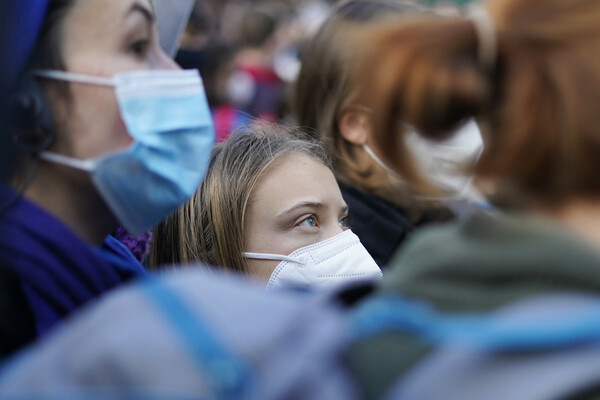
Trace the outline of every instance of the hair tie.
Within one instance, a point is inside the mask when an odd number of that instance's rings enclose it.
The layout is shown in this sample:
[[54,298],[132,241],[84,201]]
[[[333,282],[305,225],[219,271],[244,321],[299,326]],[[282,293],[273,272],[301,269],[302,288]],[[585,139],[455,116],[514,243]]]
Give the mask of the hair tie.
[[473,23],[478,43],[478,53],[477,55],[479,64],[483,67],[490,70],[495,67],[497,59],[498,45],[495,25],[494,21],[486,8],[479,4],[469,7],[467,18]]

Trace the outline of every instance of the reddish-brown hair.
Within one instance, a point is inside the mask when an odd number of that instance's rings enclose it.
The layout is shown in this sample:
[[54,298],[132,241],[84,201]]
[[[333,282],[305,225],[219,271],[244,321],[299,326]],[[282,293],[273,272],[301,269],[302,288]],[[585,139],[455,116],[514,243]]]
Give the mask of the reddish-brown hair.
[[497,51],[494,66],[483,65],[478,59],[479,38],[473,21],[464,17],[444,18],[428,16],[401,23],[391,23],[373,27],[360,47],[365,53],[363,64],[357,71],[357,78],[368,76],[363,94],[369,107],[374,110],[378,144],[387,162],[417,185],[421,180],[405,152],[401,152],[403,128],[399,121],[415,126],[423,136],[442,140],[458,123],[474,116],[481,122],[485,143],[485,150],[477,166],[476,175],[493,181],[500,195],[512,201],[521,200],[549,205],[559,204],[577,198],[597,198],[600,193],[600,78],[600,2],[596,0],[492,0],[487,3],[487,12],[494,23]]

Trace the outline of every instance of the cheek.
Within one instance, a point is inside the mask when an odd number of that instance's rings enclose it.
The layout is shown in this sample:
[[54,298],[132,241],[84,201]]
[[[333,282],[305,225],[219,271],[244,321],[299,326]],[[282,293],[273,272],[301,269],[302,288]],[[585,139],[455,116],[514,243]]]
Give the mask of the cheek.
[[121,118],[119,109],[113,88],[80,87],[73,90],[71,124],[73,149],[77,158],[86,159],[100,156],[127,147],[132,141]]
[[[284,255],[288,255],[299,248],[315,243],[321,240],[320,235],[308,235],[297,230],[297,228],[291,229],[286,229],[279,226],[272,218],[272,212],[267,211],[275,209],[275,205],[263,204],[258,205],[249,205],[246,210],[244,225],[244,251]],[[273,270],[278,263],[274,263]]]
[[[287,231],[283,230],[267,218],[247,221],[244,233],[244,251],[283,255],[287,255],[297,249],[306,245],[307,238],[298,235],[291,231]],[[258,262],[265,262],[262,260],[255,260]],[[273,268],[279,263],[275,262]]]
[[120,109],[116,106],[114,112],[110,121],[112,121],[112,125],[109,129],[108,133],[111,139],[111,143],[115,144],[115,149],[122,148],[129,146],[133,141],[133,139],[128,132],[125,124],[121,116]]
[[256,260],[249,260],[249,273],[257,280],[266,284],[279,263],[278,261]]

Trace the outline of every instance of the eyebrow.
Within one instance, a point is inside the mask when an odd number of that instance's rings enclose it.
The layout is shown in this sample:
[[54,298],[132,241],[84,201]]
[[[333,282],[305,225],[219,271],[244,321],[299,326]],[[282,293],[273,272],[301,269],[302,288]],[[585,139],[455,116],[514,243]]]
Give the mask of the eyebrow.
[[321,203],[316,202],[312,202],[306,201],[308,202],[303,202],[296,204],[280,213],[277,217],[278,218],[284,217],[300,209],[307,208],[313,208],[320,209],[324,207],[325,206]]
[[[303,202],[299,203],[280,213],[277,217],[278,218],[284,217],[300,209],[307,208],[321,209],[324,208],[324,204],[317,202],[312,202],[306,201],[308,202]],[[341,210],[343,213],[347,213],[349,210],[349,206],[345,203]]]
[[126,16],[127,17],[131,14],[136,12],[140,12],[148,21],[152,25],[155,21],[155,16],[153,12],[151,10],[144,6],[139,3],[134,3],[127,13]]

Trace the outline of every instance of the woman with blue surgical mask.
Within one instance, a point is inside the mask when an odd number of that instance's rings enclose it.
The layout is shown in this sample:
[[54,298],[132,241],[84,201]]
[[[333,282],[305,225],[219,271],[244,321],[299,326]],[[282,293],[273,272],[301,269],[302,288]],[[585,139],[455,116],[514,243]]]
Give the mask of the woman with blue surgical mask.
[[22,29],[39,30],[35,47],[12,98],[9,112],[12,118],[9,132],[18,149],[18,167],[13,170],[9,184],[0,188],[0,261],[14,271],[23,296],[14,314],[30,315],[28,337],[43,335],[74,310],[122,283],[145,273],[144,269],[122,245],[109,236],[120,226],[135,235],[151,228],[188,199],[196,190],[204,175],[214,135],[201,80],[197,72],[181,71],[160,47],[157,31],[155,10],[151,0],[49,0],[13,7],[14,14],[28,16]]
[[335,181],[327,154],[320,144],[309,139],[302,132],[288,128],[260,124],[248,127],[236,133],[214,148],[207,176],[198,192],[187,204],[156,228],[154,238],[153,264],[158,268],[168,264],[202,263],[237,272],[259,282],[268,289],[297,286],[316,288],[329,288],[359,280],[378,280],[382,274],[375,262],[349,227],[347,222],[348,208]]

